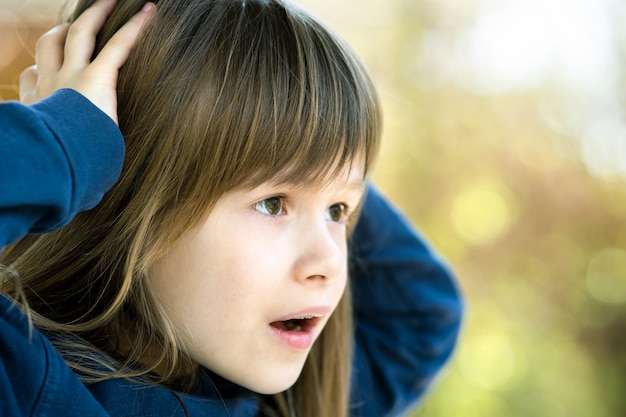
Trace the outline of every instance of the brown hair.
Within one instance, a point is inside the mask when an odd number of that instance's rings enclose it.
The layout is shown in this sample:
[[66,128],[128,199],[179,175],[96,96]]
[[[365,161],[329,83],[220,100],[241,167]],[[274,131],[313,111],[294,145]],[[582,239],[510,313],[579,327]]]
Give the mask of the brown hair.
[[[55,333],[54,344],[72,367],[87,380],[140,375],[174,389],[183,390],[193,385],[199,366],[184,353],[179,336],[146,284],[146,272],[182,234],[198,224],[219,198],[233,188],[257,185],[276,178],[289,183],[323,178],[353,162],[364,162],[366,172],[379,148],[379,113],[374,90],[364,69],[351,50],[306,13],[279,0],[160,0],[151,20],[119,76],[119,121],[127,146],[124,168],[119,181],[95,209],[80,214],[64,229],[42,236],[27,236],[0,256],[0,262],[19,273],[25,305],[29,306],[36,327]],[[261,398],[267,413],[283,416],[347,416],[351,354],[351,305],[348,291],[317,341],[296,384],[284,393]],[[145,0],[129,0],[120,1],[99,36],[97,50],[142,6]],[[76,18],[94,0],[79,0],[72,18]],[[4,291],[15,297],[19,290],[6,279]],[[88,342],[77,346],[77,337]],[[99,364],[84,365],[88,359]]]

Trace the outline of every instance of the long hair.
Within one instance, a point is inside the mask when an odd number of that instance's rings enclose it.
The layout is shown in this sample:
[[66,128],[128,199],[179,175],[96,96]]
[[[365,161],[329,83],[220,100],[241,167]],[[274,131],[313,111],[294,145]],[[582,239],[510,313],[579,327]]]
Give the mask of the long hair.
[[[183,350],[181,336],[147,285],[147,270],[185,233],[200,223],[221,196],[237,187],[258,185],[271,179],[290,183],[323,179],[352,163],[364,163],[366,173],[377,153],[379,138],[379,110],[374,90],[367,75],[354,53],[327,29],[298,8],[276,0],[156,0],[157,9],[121,71],[118,85],[119,121],[127,146],[122,177],[95,209],[81,213],[64,229],[42,236],[28,236],[3,252],[0,262],[19,274],[21,289],[5,278],[3,291],[16,299],[20,293],[37,327],[55,336],[51,339],[72,368],[86,381],[139,376],[176,390],[191,389],[199,376],[199,366]],[[312,350],[297,383],[284,393],[260,398],[265,413],[281,416],[346,416],[348,407],[352,333],[350,295],[348,289]],[[142,7],[144,0],[121,0],[98,37],[96,54],[117,29]],[[95,1],[79,0],[70,21]]]

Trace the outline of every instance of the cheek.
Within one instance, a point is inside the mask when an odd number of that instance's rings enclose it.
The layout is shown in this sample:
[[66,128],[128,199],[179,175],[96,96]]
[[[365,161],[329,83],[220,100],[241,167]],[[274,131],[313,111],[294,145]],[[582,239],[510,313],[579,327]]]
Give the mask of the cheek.
[[337,305],[344,293],[348,284],[348,278],[346,274],[343,274],[342,278],[339,279],[335,286],[334,292],[335,304],[336,305]]
[[154,293],[172,316],[179,318],[188,316],[190,310],[205,309],[215,304],[210,298],[220,290],[216,287],[221,282],[212,278],[221,275],[226,266],[218,261],[226,257],[217,255],[224,252],[214,242],[210,242],[201,235],[192,235],[179,242],[150,268],[149,275],[150,285]]
[[331,233],[336,245],[339,249],[343,257],[344,271],[335,281],[333,287],[333,297],[336,305],[340,300],[348,284],[348,255],[346,229],[344,225],[334,225],[337,226]]

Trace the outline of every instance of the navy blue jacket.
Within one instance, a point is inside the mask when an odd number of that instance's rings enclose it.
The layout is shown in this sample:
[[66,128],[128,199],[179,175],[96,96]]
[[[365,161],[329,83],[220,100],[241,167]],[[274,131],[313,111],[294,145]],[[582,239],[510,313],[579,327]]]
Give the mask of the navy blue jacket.
[[[394,210],[376,190],[370,186],[362,214],[353,236],[352,281],[354,296],[356,331],[351,415],[355,417],[374,417],[397,415],[415,405],[448,359],[456,342],[462,314],[461,298],[451,275],[445,266],[422,241],[401,214]],[[122,166],[124,150],[123,139],[115,124],[81,95],[71,90],[63,90],[30,107],[14,102],[0,103],[0,248],[29,233],[54,230],[69,222],[76,213],[95,206],[118,177]],[[175,393],[161,387],[140,385],[128,380],[116,379],[86,386],[77,378],[45,337],[35,329],[31,338],[27,318],[5,297],[0,294],[0,417],[42,416],[53,417],[91,416],[255,416],[258,407],[255,395],[215,375],[208,375],[206,386],[192,394]]]

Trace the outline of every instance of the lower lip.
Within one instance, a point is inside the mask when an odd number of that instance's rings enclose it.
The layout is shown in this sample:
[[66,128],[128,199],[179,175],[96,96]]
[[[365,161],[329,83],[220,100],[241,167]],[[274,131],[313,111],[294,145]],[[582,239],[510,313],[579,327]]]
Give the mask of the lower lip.
[[280,329],[270,326],[273,332],[278,336],[281,341],[293,349],[302,350],[310,348],[313,342],[313,331],[291,331]]

